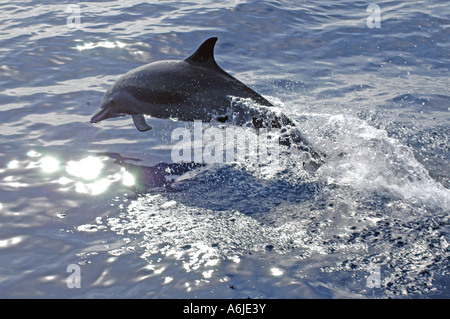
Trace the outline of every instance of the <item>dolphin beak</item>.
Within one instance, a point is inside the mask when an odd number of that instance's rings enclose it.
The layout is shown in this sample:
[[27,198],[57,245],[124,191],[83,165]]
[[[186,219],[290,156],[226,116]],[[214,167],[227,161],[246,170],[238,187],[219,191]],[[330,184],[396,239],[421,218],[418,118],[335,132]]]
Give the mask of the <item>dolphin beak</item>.
[[110,112],[109,108],[105,107],[103,108],[91,118],[90,123],[97,123],[108,118],[112,117],[111,113]]

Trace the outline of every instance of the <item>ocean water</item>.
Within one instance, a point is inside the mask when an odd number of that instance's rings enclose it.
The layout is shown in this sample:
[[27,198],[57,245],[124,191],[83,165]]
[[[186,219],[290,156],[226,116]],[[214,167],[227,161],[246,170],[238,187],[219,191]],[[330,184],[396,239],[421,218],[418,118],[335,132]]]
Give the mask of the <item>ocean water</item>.
[[[450,8],[446,1],[208,1],[158,1],[40,2],[31,0],[22,2],[0,1],[0,58],[0,298],[445,298],[449,298],[450,103]],[[210,36],[218,36],[215,58],[221,67],[271,101],[294,120],[314,149],[328,155],[317,171],[306,171],[297,158],[282,151],[276,165],[253,165],[249,163],[228,163],[209,165],[184,174],[168,189],[152,185],[136,188],[140,177],[152,184],[148,168],[168,160],[172,148],[171,131],[192,125],[170,120],[146,119],[153,129],[145,133],[137,132],[129,116],[92,125],[88,120],[98,109],[104,92],[122,74],[146,63],[166,59],[184,59]]]

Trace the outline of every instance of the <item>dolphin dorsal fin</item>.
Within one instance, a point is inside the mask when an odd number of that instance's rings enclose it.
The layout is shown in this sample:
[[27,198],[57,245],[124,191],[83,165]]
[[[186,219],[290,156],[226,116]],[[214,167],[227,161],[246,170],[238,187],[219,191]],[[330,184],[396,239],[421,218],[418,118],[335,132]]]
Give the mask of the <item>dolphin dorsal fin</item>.
[[203,42],[199,47],[192,55],[185,59],[185,62],[212,68],[217,68],[221,70],[217,64],[214,58],[214,47],[216,42],[218,38],[216,37],[211,37]]

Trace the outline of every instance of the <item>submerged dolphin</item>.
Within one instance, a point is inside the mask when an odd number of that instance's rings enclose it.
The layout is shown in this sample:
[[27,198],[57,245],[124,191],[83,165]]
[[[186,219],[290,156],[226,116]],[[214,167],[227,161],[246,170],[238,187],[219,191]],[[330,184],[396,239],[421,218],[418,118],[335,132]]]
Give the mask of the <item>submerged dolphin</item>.
[[269,127],[295,126],[291,120],[282,114],[275,114],[267,110],[249,107],[247,103],[232,103],[231,97],[237,97],[252,100],[262,107],[269,107],[273,105],[263,97],[227,73],[218,66],[214,58],[214,48],[217,38],[213,37],[204,41],[193,54],[184,60],[170,60],[154,62],[137,68],[130,71],[118,79],[116,83],[108,89],[103,98],[100,111],[91,118],[91,123],[96,123],[106,119],[130,114],[137,129],[142,132],[152,129],[146,122],[143,115],[148,115],[155,118],[167,119],[171,118],[183,121],[201,120],[207,122],[215,119],[221,122],[230,122],[241,125],[250,120],[256,128]]
[[119,165],[124,168],[134,177],[134,184],[131,186],[134,191],[140,192],[144,192],[150,188],[162,188],[166,190],[171,190],[176,178],[184,174],[205,166],[207,164],[191,162],[185,163],[167,163],[161,162],[154,166],[147,166],[128,163],[127,161],[133,161],[138,162],[143,161],[140,159],[124,157],[117,153],[103,152],[105,153],[97,153],[98,156],[106,156],[115,160],[114,163]]

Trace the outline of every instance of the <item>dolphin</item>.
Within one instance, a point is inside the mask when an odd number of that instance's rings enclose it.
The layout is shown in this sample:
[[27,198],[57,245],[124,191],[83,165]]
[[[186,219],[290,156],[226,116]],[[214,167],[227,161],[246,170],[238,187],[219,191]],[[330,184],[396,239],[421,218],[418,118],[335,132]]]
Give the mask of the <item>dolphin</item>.
[[90,123],[97,123],[106,119],[130,115],[137,129],[143,133],[153,128],[145,122],[144,114],[154,118],[167,119],[192,122],[199,119],[205,122],[216,121],[238,125],[251,124],[257,129],[265,128],[269,129],[276,128],[280,129],[279,144],[291,147],[295,151],[300,151],[308,156],[314,170],[321,165],[323,155],[314,151],[298,129],[292,120],[282,113],[277,111],[269,101],[219,67],[214,58],[214,48],[218,37],[211,37],[203,42],[194,53],[184,60],[165,60],[150,63],[134,69],[121,76],[106,92],[101,103],[100,111],[91,118]]
[[162,188],[166,190],[171,190],[176,178],[184,174],[203,167],[207,164],[191,162],[185,163],[167,163],[161,162],[154,166],[147,166],[128,163],[127,161],[141,162],[141,159],[131,158],[124,157],[117,153],[105,152],[97,153],[98,156],[106,156],[115,160],[114,163],[119,165],[122,167],[133,176],[135,180],[131,188],[135,191],[140,192],[144,192],[150,188]]
[[[230,122],[240,125],[250,121],[256,128],[269,127],[296,126],[287,116],[267,110],[273,105],[266,99],[229,74],[219,67],[214,58],[214,47],[218,37],[211,37],[202,43],[198,49],[190,56],[184,60],[167,60],[150,63],[132,70],[120,77],[106,92],[103,98],[100,111],[91,118],[91,123],[96,123],[109,118],[131,115],[136,128],[143,133],[153,128],[145,122],[144,114],[155,118],[188,121],[200,120],[207,122],[214,120],[221,122]],[[249,107],[247,103],[233,103],[232,97],[250,99],[259,107]]]

